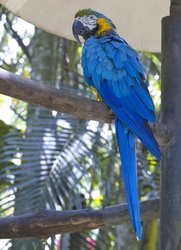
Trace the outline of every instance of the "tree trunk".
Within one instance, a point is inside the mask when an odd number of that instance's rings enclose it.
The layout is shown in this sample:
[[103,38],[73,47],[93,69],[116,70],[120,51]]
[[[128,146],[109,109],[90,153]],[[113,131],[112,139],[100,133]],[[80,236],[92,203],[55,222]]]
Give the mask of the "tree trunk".
[[172,130],[172,139],[168,146],[167,144],[163,151],[163,157],[161,169],[161,200],[160,235],[160,250],[177,250],[181,249],[181,118],[180,114],[181,110],[181,37],[181,0],[173,0],[171,7],[171,16],[163,18],[162,23],[162,105],[161,109],[162,113],[162,121]]

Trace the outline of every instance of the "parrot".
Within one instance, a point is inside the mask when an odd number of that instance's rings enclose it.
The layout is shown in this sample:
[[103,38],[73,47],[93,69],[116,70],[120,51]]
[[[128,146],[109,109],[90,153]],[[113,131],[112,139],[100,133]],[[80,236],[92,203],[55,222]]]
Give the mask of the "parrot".
[[115,25],[112,20],[103,14],[91,9],[81,9],[75,15],[72,27],[72,32],[76,40],[83,43],[81,63],[83,71],[83,75],[86,82],[89,86],[97,91],[98,95],[108,106],[114,114],[114,119],[116,136],[121,162],[122,173],[128,208],[133,227],[140,241],[142,237],[142,229],[140,215],[140,211],[138,189],[137,170],[135,140],[136,136],[150,152],[160,161],[162,154],[158,143],[154,137],[148,122],[155,122],[156,118],[154,111],[154,104],[148,90],[148,83],[145,71],[141,63],[138,58],[138,53],[122,38],[117,34]]

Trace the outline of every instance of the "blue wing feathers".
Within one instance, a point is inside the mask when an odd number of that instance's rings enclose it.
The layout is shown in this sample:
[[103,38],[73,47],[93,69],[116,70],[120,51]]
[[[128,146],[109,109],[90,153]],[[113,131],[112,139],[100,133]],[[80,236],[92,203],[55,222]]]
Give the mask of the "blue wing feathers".
[[129,87],[133,86],[137,86],[138,85],[136,81],[135,82],[135,78],[132,77],[127,73],[124,78],[125,78],[125,80],[127,84]]
[[122,67],[121,69],[117,70],[117,75],[118,79],[121,79],[122,77],[127,75],[127,73],[125,69],[125,68]]
[[97,64],[96,67],[96,74],[101,75],[103,70],[101,64]]
[[122,45],[120,41],[122,40],[113,40],[112,42],[113,46],[117,49],[119,49],[121,46]]
[[133,57],[129,55],[127,55],[129,63],[131,64],[133,68],[134,68],[140,73],[144,73],[144,71],[143,67],[137,58]]
[[[130,92],[130,89],[126,81],[126,79],[127,78],[123,77],[121,79],[117,81],[119,86],[119,92],[122,93],[122,96],[129,96]],[[114,86],[113,87],[114,89]]]
[[122,170],[128,205],[129,210],[133,225],[139,238],[141,238],[141,229],[137,181],[137,177],[134,135],[136,135],[154,156],[159,160],[161,157],[161,152],[157,143],[148,124],[148,121],[155,122],[154,106],[153,102],[148,92],[144,69],[138,59],[138,53],[127,44],[124,40],[114,33],[106,36],[101,36],[99,37],[93,36],[86,40],[82,54],[82,65],[86,82],[90,85],[94,86],[106,104],[111,108],[115,115],[115,125],[117,138],[122,165]]
[[136,113],[131,112],[129,113],[123,108],[112,108],[113,111],[117,117],[127,125],[130,129],[142,142],[150,151],[159,161],[161,157],[161,153],[159,147],[159,146],[153,135],[147,122],[136,114]]
[[[150,99],[150,95],[147,88],[143,83],[141,87],[136,86],[134,89],[137,94],[143,102],[148,108],[148,109],[153,110],[154,110],[154,104],[151,98]],[[150,121],[153,121],[151,120],[147,119]]]
[[108,58],[106,57],[104,61],[105,62],[105,66],[107,70],[113,70],[114,69],[114,65],[112,61]]
[[126,51],[127,55],[134,56],[132,57],[138,58],[138,53],[132,48],[128,45],[126,48]]
[[113,62],[115,66],[115,68],[119,68],[123,67],[123,61],[121,57],[120,58],[121,54],[119,51],[120,50],[116,51],[116,53],[113,59]]
[[115,56],[117,52],[117,49],[114,47],[113,46],[109,54],[108,55],[110,59],[113,59]]
[[[150,129],[146,120],[148,120],[155,121],[155,116],[153,110],[150,110],[145,107],[147,106],[141,105],[141,100],[140,100],[132,94],[132,96],[124,97],[119,98],[114,95],[114,93],[111,93],[109,85],[105,81],[101,83],[101,87],[99,91],[100,94],[103,99],[112,110],[117,117],[134,133],[151,152],[158,159],[160,159],[161,155],[160,151],[159,146],[152,133]],[[131,106],[131,102],[134,103],[133,99],[134,100],[136,105]],[[141,114],[137,113],[136,111],[137,109]],[[126,98],[128,100],[125,105]],[[147,117],[147,119],[144,118],[143,116]],[[139,109],[139,104],[141,109]]]
[[136,77],[138,73],[136,69],[133,67],[132,67],[131,63],[127,60],[124,64],[124,66],[129,75],[134,78]]

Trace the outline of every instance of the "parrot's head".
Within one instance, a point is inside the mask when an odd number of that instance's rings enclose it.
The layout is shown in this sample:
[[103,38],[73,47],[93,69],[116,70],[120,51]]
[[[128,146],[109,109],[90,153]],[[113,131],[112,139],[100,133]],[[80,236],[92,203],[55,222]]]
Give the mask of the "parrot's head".
[[78,11],[75,15],[75,19],[72,28],[73,34],[75,38],[79,43],[80,41],[79,36],[82,36],[84,39],[85,40],[92,36],[99,36],[109,34],[115,32],[116,28],[116,27],[109,18],[108,18],[104,15],[96,11],[89,9],[85,9]]

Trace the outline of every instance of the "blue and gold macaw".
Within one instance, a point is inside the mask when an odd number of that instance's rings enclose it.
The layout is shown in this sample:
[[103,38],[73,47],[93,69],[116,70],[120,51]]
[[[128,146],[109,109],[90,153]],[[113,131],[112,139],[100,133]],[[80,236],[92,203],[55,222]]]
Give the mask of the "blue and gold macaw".
[[112,21],[104,15],[96,11],[89,9],[83,9],[76,13],[72,29],[75,39],[80,42],[79,36],[82,36],[85,41],[82,53],[82,65],[85,80],[89,86],[94,87],[104,102],[108,105],[115,115],[115,126],[122,166],[122,171],[128,206],[133,225],[139,239],[141,239],[142,232],[140,218],[140,211],[138,193],[137,173],[135,147],[135,134],[142,142],[159,161],[161,154],[158,143],[155,139],[149,126],[148,121],[155,122],[154,105],[147,88],[147,82],[145,76],[145,72],[138,58],[137,52],[131,48],[129,44],[116,33],[116,28]]

